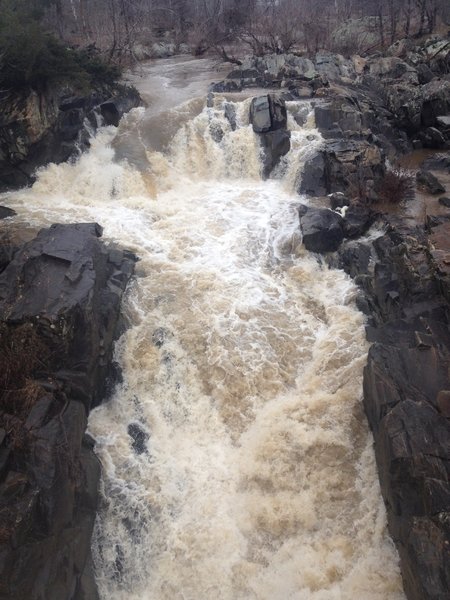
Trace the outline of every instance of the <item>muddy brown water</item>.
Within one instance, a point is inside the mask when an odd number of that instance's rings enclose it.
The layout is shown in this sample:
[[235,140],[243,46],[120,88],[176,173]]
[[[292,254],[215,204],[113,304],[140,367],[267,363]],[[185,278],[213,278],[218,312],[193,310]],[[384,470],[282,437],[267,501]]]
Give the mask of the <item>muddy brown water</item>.
[[[307,102],[288,104],[293,148],[271,180],[262,182],[259,140],[248,121],[249,98],[216,96],[212,108],[204,105],[209,81],[220,78],[208,62],[181,59],[153,62],[143,67],[143,78],[133,80],[149,104],[128,114],[117,128],[101,129],[88,152],[74,164],[50,165],[41,171],[34,187],[8,196],[8,204],[18,211],[17,221],[41,227],[54,222],[97,221],[103,225],[105,241],[114,240],[138,253],[137,276],[126,297],[125,310],[131,326],[117,343],[116,356],[123,370],[123,381],[110,401],[91,412],[89,424],[103,468],[102,499],[92,544],[101,600],[401,600],[403,596],[396,552],[386,530],[386,518],[376,472],[372,439],[361,407],[362,375],[368,348],[364,333],[364,318],[355,307],[356,287],[343,272],[326,268],[302,248],[299,237],[297,207],[300,199],[295,192],[304,159],[322,143]],[[128,426],[143,432],[145,450],[136,454]],[[238,120],[235,132],[223,114],[225,102],[230,102]],[[310,115],[302,128],[293,117],[300,110]]]

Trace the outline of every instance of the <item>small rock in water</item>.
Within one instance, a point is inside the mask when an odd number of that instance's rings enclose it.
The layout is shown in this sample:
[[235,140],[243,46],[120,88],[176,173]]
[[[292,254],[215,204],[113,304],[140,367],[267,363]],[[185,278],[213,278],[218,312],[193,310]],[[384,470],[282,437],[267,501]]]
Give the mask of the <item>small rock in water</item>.
[[434,195],[445,192],[445,189],[436,177],[429,171],[421,170],[416,173],[417,184],[423,189]]
[[14,210],[4,206],[0,206],[0,219],[11,217],[17,214]]
[[155,329],[152,335],[152,342],[155,346],[159,348],[163,345],[166,340],[170,335],[170,331],[162,327],[160,328]]
[[127,430],[129,435],[132,439],[132,447],[136,454],[140,455],[141,454],[148,452],[147,443],[150,437],[149,433],[145,430],[142,424],[138,423],[130,423]]
[[336,251],[344,237],[343,224],[343,218],[335,212],[328,209],[318,209],[301,206],[299,207],[300,225],[303,237],[303,242],[307,250],[320,253]]

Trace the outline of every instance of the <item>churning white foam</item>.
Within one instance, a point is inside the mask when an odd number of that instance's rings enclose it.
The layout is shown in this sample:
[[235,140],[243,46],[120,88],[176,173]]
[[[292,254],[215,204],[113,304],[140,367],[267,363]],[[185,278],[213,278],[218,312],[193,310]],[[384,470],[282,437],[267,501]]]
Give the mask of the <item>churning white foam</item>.
[[[234,104],[236,131],[223,113],[224,100],[216,98],[214,105],[185,120],[164,152],[146,147],[144,131],[139,132],[147,160],[115,162],[111,145],[117,130],[107,127],[93,140],[91,150],[73,164],[51,165],[42,170],[34,187],[11,195],[7,201],[34,224],[96,220],[104,226],[106,239],[115,240],[138,253],[137,276],[129,291],[125,308],[131,325],[117,343],[116,354],[123,370],[123,381],[109,402],[92,411],[89,424],[103,468],[102,499],[93,548],[102,600],[354,600],[397,600],[403,599],[396,552],[387,533],[370,436],[361,406],[362,371],[367,351],[363,318],[354,305],[356,288],[344,273],[329,269],[303,250],[298,234],[297,197],[293,192],[302,160],[321,141],[311,122],[301,126],[290,117],[293,151],[282,163],[274,180],[261,182],[259,142],[248,122],[248,101]],[[145,113],[136,111],[122,123],[120,133],[145,127]],[[121,138],[122,156],[134,136]]]

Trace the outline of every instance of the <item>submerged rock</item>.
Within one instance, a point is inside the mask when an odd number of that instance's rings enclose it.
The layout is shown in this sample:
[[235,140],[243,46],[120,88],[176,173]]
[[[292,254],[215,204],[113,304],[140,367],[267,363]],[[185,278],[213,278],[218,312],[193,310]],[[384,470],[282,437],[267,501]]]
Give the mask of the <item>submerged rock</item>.
[[132,445],[134,452],[138,455],[142,454],[147,452],[147,443],[150,437],[149,433],[148,433],[140,423],[130,423],[127,429],[128,433],[132,440]]

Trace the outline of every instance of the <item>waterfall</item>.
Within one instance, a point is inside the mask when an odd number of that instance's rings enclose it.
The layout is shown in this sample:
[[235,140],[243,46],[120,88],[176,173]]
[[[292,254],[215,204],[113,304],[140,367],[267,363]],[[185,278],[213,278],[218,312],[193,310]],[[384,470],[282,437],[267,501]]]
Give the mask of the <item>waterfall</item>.
[[386,530],[386,518],[378,482],[371,438],[362,409],[362,372],[368,348],[364,333],[364,318],[355,306],[356,287],[343,272],[327,268],[303,249],[299,235],[296,189],[304,159],[322,144],[308,103],[288,102],[292,149],[268,181],[261,181],[260,143],[248,120],[249,100],[216,95],[211,107],[196,98],[154,114],[144,109],[133,110],[117,128],[103,128],[93,140],[90,150],[75,162],[42,168],[34,187],[8,195],[8,202],[34,227],[56,222],[97,221],[104,227],[104,236],[136,252],[140,259],[124,308],[130,326],[117,343],[116,356],[124,376],[110,401],[92,411],[89,424],[103,468],[101,503],[92,545],[101,600],[399,600],[403,598],[396,552]]

